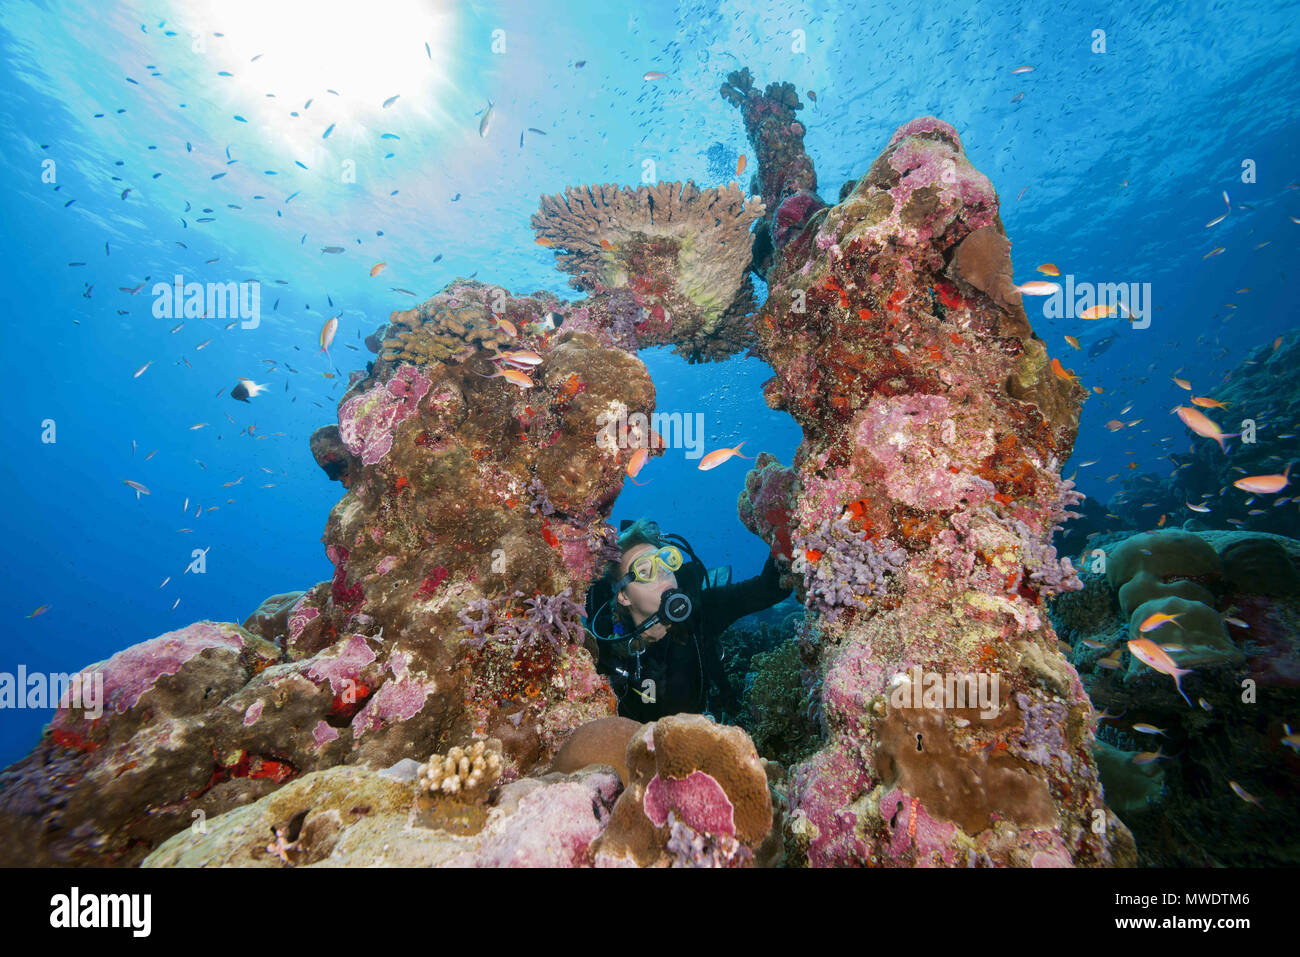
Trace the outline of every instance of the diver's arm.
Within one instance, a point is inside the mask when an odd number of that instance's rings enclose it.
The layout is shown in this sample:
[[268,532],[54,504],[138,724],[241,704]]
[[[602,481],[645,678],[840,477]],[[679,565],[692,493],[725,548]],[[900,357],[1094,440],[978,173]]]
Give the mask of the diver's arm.
[[773,558],[769,556],[760,575],[745,581],[708,590],[702,611],[703,626],[705,635],[718,635],[735,621],[745,616],[767,608],[781,601],[791,593],[792,589],[780,587],[780,576]]

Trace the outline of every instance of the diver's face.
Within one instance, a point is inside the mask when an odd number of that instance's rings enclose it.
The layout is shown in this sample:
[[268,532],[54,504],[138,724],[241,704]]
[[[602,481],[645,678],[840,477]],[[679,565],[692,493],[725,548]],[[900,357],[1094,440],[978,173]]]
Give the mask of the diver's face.
[[[664,591],[677,587],[677,581],[674,573],[670,572],[659,562],[654,562],[656,576],[653,581],[644,583],[634,580],[627,585],[618,593],[617,601],[630,610],[634,621],[638,624],[655,613],[659,608],[661,596]],[[653,555],[658,549],[649,544],[641,544],[629,549],[624,555],[620,565],[620,575],[626,575],[634,561],[643,555]]]

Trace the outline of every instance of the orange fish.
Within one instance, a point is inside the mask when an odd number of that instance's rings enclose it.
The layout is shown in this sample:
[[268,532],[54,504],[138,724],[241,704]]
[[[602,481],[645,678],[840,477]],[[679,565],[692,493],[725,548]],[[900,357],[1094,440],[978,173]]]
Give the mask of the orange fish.
[[1172,375],[1172,381],[1181,388],[1190,391],[1191,389],[1191,385],[1189,381]]
[[1077,339],[1073,336],[1069,335],[1065,335],[1064,337],[1067,343],[1077,350],[1080,349],[1080,345]]
[[1219,408],[1226,409],[1229,404],[1209,397],[1204,397],[1192,396],[1190,400],[1194,405],[1205,408]]
[[1280,474],[1248,476],[1233,482],[1234,486],[1245,491],[1260,494],[1274,494],[1289,484],[1289,469],[1293,463],[1289,463],[1284,473]]
[[1191,707],[1191,702],[1181,688],[1181,677],[1193,670],[1179,668],[1170,655],[1147,637],[1127,641],[1127,647],[1136,658],[1155,670],[1174,678],[1178,692]]
[[336,334],[339,322],[338,317],[333,317],[325,322],[322,327],[319,338],[320,346],[320,351],[326,352],[327,358],[329,358],[328,347],[332,342]]
[[518,331],[516,327],[511,321],[501,318],[496,318],[496,322],[499,328],[504,331],[513,338],[518,338]]
[[1099,394],[1104,394],[1105,391],[1103,387],[1097,386],[1092,387],[1094,393]]
[[1283,340],[1284,336],[1278,336],[1274,341],[1272,348],[1272,351],[1276,351],[1280,346]]
[[600,244],[602,248],[608,251],[614,250],[614,245],[605,239],[601,239]]
[[482,377],[489,378],[501,377],[523,389],[533,388],[535,384],[525,373],[519,370],[511,368],[501,369],[490,375],[486,375],[482,373],[474,373]]
[[645,448],[639,448],[632,456],[627,466],[626,472],[630,480],[636,485],[640,486],[649,483],[640,483],[635,481],[635,477],[645,465],[648,458],[649,450]]
[[1037,266],[1037,271],[1046,275],[1055,277],[1059,277],[1060,271],[1058,267],[1052,263],[1048,263]]
[[823,556],[823,552],[815,549],[805,550],[805,556],[808,562],[816,564]]
[[542,237],[538,237],[535,241],[536,244],[548,248],[554,247],[556,245],[555,241]]
[[536,352],[525,350],[508,350],[499,353],[493,358],[516,366],[527,367],[539,365],[545,360]]
[[1125,427],[1122,421],[1116,419],[1112,419],[1105,423],[1105,428],[1113,432],[1117,431]]
[[1159,627],[1165,623],[1172,623],[1177,624],[1178,614],[1172,615],[1161,613],[1156,613],[1151,615],[1142,622],[1139,628],[1140,633],[1146,633]]
[[1076,383],[1078,382],[1078,376],[1065,369],[1057,358],[1053,358],[1050,364],[1051,370],[1058,378],[1070,380]]
[[697,468],[703,471],[711,470],[734,456],[744,459],[751,459],[752,457],[742,455],[739,450],[745,444],[743,441],[734,448],[722,448],[709,453],[702,458]]
[[1174,411],[1185,425],[1196,434],[1205,437],[1214,439],[1226,454],[1226,447],[1223,442],[1224,437],[1231,437],[1221,432],[1220,427],[1206,416],[1195,409],[1189,407],[1177,406]]
[[747,164],[747,158],[746,154],[740,154],[737,162],[736,171],[737,176],[743,174]]
[[1114,305],[1095,305],[1085,310],[1079,314],[1079,317],[1088,320],[1094,320],[1104,318],[1111,318],[1117,316],[1117,307]]
[[386,266],[386,262],[377,262],[371,269],[369,274],[372,278],[381,273]]

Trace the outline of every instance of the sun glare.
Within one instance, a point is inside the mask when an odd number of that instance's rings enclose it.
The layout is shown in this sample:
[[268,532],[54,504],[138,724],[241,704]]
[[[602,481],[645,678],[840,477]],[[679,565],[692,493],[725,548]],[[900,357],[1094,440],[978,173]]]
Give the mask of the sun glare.
[[378,3],[343,0],[188,0],[178,5],[174,25],[190,38],[194,56],[209,58],[213,77],[208,90],[215,103],[262,125],[269,135],[301,148],[319,142],[325,128],[334,123],[340,139],[380,121],[391,98],[394,115],[409,115],[412,109],[425,118],[447,78],[445,42],[452,34],[452,0],[384,0]]

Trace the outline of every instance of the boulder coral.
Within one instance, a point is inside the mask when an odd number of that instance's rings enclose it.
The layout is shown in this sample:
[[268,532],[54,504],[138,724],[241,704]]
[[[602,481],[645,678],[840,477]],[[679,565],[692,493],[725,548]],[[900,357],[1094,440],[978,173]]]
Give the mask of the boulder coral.
[[643,726],[632,737],[625,753],[630,780],[613,807],[610,822],[592,848],[596,866],[687,866],[708,863],[718,866],[745,866],[765,859],[764,845],[773,827],[773,810],[765,770],[749,737],[741,729],[719,725],[701,715],[674,715]]

